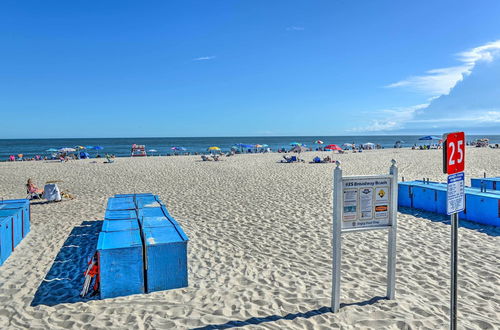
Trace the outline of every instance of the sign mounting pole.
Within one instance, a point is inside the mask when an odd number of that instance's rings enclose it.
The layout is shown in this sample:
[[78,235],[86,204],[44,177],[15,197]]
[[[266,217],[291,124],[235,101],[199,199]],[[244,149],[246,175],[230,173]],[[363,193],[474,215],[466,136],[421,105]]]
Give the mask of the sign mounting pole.
[[450,330],[457,330],[457,300],[458,284],[457,280],[458,264],[458,238],[459,220],[458,213],[464,210],[465,206],[464,178],[465,152],[465,136],[464,132],[454,132],[443,135],[444,144],[443,149],[443,172],[448,174],[447,199],[447,214],[451,216],[451,261],[450,280],[451,284],[450,295]]
[[341,263],[341,232],[342,210],[342,170],[340,166],[340,162],[336,160],[336,167],[334,171],[333,202],[334,217],[333,222],[333,236],[332,245],[333,249],[332,264],[332,291],[331,308],[333,313],[337,313],[340,308],[340,285]]

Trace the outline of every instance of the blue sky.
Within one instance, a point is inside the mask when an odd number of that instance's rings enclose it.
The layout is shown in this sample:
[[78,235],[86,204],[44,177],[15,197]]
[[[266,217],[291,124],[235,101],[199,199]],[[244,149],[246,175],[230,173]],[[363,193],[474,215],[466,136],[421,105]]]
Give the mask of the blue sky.
[[0,2],[0,92],[1,138],[73,137],[198,136],[308,135],[399,134],[404,133],[427,134],[462,129],[469,133],[500,133],[500,19],[500,1],[330,1],[221,1],[5,1]]

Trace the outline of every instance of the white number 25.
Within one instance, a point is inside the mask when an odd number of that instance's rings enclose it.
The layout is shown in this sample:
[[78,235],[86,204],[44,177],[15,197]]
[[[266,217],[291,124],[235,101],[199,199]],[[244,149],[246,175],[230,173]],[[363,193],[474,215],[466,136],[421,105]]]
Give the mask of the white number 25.
[[[457,143],[457,150],[459,154],[459,158],[457,159],[457,163],[462,163],[463,161],[463,140],[459,140]],[[454,157],[455,149],[455,144],[454,142],[450,142],[449,144],[450,150],[449,165],[454,165],[455,163]]]

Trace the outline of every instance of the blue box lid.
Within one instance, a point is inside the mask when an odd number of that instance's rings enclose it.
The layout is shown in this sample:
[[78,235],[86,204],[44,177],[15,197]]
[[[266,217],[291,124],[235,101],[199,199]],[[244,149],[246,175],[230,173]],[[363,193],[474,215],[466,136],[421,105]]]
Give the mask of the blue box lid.
[[141,223],[143,228],[152,227],[172,226],[174,225],[169,221],[170,220],[166,217],[144,217]]
[[102,227],[102,231],[109,232],[119,231],[130,230],[139,230],[139,227],[138,222],[135,218],[135,220],[105,220]]
[[105,215],[105,220],[111,220],[132,219],[137,219],[137,214],[135,210],[114,210],[116,211],[110,210],[106,210]]
[[143,232],[145,243],[148,246],[154,245],[184,242],[188,241],[187,237],[180,227],[174,226],[167,226],[163,227],[155,227],[143,228]]
[[161,204],[159,199],[158,196],[154,196],[153,195],[149,196],[138,196],[136,199],[136,203],[138,208],[140,208],[161,207]]
[[140,193],[136,194],[115,194],[114,197],[122,198],[125,197],[132,197],[143,196],[147,196],[154,195],[151,193]]
[[142,243],[140,234],[139,230],[132,230],[128,231],[124,231],[106,232],[102,231],[99,236],[97,247],[98,250],[118,249],[122,248],[141,247],[142,249]]
[[166,216],[164,212],[161,207],[150,207],[148,208],[140,208],[138,214],[139,218],[148,217],[164,217]]
[[0,218],[13,216],[18,214],[19,213],[19,209],[1,209],[0,212]]
[[14,203],[21,203],[28,204],[31,202],[27,199],[14,199],[12,200],[0,200],[0,204],[4,204],[5,202],[5,204]]
[[109,198],[108,201],[107,206],[107,210],[131,210],[136,209],[136,207],[132,197],[124,197],[122,198]]

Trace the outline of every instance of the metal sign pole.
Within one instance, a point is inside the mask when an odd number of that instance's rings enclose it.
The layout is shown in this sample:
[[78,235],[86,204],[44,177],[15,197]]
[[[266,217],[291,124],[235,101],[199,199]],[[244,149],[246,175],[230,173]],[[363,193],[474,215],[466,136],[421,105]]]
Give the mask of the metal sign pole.
[[341,233],[342,211],[342,170],[340,167],[340,163],[338,160],[334,171],[333,194],[333,230],[332,247],[333,251],[332,262],[332,290],[331,309],[334,314],[340,309],[340,287],[341,265]]
[[451,274],[451,283],[450,306],[450,330],[457,330],[457,279],[458,257],[458,224],[459,220],[458,217],[458,213],[453,213],[451,216]]
[[390,170],[390,175],[392,175],[392,189],[390,215],[391,219],[391,225],[388,231],[388,252],[387,275],[387,298],[392,300],[395,299],[395,288],[396,266],[396,244],[397,222],[397,207],[398,199],[397,201],[398,181],[398,169],[396,165],[396,162],[393,158],[392,163]]

